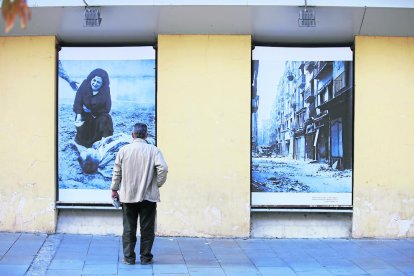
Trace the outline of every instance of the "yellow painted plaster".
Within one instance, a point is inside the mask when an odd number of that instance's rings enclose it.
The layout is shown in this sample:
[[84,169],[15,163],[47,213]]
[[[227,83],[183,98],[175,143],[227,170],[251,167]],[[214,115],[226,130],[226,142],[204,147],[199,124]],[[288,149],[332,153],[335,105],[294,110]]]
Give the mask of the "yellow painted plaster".
[[158,214],[158,233],[166,235],[201,236],[248,236],[250,224],[250,119],[251,39],[250,35],[159,35],[158,40],[157,140],[159,148],[163,151],[170,170],[167,182],[161,191],[161,201]]
[[55,196],[56,192],[55,175],[55,98],[56,64],[55,37],[0,37],[0,166],[1,170],[0,179],[0,231],[49,232],[54,232],[56,225]]
[[355,42],[355,131],[354,196],[353,237],[385,237],[389,238],[404,237],[414,237],[414,91],[413,87],[414,79],[414,37],[368,37],[358,36]]

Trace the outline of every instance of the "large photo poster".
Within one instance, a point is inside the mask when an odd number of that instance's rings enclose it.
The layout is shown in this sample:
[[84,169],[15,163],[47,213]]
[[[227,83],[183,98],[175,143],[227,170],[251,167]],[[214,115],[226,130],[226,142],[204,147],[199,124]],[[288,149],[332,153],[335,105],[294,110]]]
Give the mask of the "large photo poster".
[[350,48],[343,47],[333,48],[295,48],[273,47],[257,47],[253,50],[252,73],[252,169],[251,176],[252,206],[263,207],[281,206],[320,207],[352,207],[353,130],[353,54]]
[[64,47],[59,51],[58,72],[58,101],[57,118],[58,130],[57,134],[58,170],[58,203],[71,203],[104,204],[112,202],[109,191],[115,157],[120,147],[133,141],[131,136],[133,125],[137,122],[147,123],[149,133],[148,142],[155,144],[155,72],[155,50],[151,47]]

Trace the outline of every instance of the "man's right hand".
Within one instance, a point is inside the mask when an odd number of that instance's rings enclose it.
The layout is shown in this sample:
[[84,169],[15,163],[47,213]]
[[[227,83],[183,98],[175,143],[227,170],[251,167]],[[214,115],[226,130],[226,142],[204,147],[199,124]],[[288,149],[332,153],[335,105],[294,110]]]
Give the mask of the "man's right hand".
[[118,191],[112,190],[112,198],[119,198],[119,196]]

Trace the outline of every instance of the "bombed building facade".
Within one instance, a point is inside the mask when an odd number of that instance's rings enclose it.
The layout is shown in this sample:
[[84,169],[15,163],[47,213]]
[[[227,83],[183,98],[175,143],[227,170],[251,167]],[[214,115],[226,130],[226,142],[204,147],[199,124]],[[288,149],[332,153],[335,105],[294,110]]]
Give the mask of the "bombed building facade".
[[[271,118],[267,123],[263,132],[262,146],[271,149],[273,155],[288,157],[299,160],[315,161],[328,164],[337,169],[352,169],[353,109],[353,65],[351,61],[285,61],[284,72],[277,85],[272,109]],[[253,91],[258,98],[258,89],[253,82]],[[256,135],[261,135],[252,132],[253,141],[260,140]],[[259,65],[253,66],[253,72],[258,71]],[[255,130],[255,124],[251,128]]]

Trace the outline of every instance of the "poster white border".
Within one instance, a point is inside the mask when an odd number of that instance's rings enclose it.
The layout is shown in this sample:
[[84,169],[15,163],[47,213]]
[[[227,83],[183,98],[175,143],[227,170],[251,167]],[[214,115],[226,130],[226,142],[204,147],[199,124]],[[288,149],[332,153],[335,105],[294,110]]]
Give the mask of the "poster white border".
[[325,47],[305,48],[283,47],[276,47],[256,46],[253,51],[253,60],[263,60],[270,61],[274,60],[293,61],[353,61],[353,53],[350,47],[331,47],[323,48]]
[[324,207],[352,207],[352,193],[287,193],[265,192],[252,192],[251,204],[253,207],[266,206],[306,206],[313,207],[311,206]]
[[137,46],[129,47],[124,47],[64,47],[60,50],[59,55],[59,59],[66,60],[115,60],[119,61],[124,60],[130,60],[155,59],[155,51],[153,47],[147,46]]

